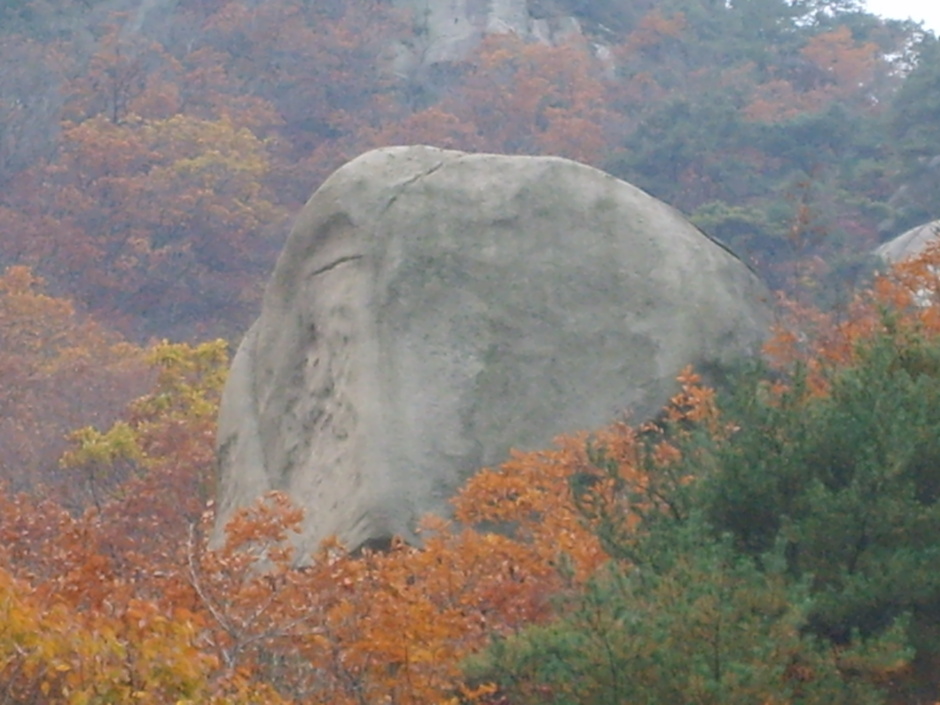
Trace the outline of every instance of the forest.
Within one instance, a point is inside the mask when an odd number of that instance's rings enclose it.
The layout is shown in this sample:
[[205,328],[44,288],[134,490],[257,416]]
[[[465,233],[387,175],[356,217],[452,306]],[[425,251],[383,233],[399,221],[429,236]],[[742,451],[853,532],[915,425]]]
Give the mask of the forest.
[[[140,24],[132,0],[4,0],[0,5],[0,645],[0,701],[12,703],[319,703],[344,704],[885,703],[940,703],[940,388],[940,249],[880,272],[870,254],[879,243],[940,216],[940,41],[918,25],[873,17],[857,0],[557,0],[582,23],[583,33],[556,47],[493,34],[467,56],[428,73],[389,71],[389,47],[418,41],[421,19],[384,0],[181,0]],[[665,200],[746,261],[778,292],[781,315],[763,356],[715,391],[689,368],[661,416],[644,424],[581,430],[474,475],[454,500],[454,522],[427,517],[423,545],[351,552],[330,541],[313,557],[294,556],[289,539],[303,511],[275,492],[233,518],[222,541],[212,542],[215,418],[231,352],[254,315],[292,216],[333,169],[369,148],[406,142],[509,154],[556,154],[596,166]]]

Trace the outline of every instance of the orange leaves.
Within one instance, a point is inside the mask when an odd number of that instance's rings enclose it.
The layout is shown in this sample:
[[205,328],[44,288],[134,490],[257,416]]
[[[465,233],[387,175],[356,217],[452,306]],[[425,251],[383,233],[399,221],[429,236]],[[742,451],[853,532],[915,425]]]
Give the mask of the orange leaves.
[[940,323],[937,318],[940,307],[940,240],[936,239],[917,255],[894,264],[889,275],[875,281],[874,294],[878,301],[916,315],[917,319],[932,331],[940,331]]
[[[585,43],[573,42],[554,47],[524,43],[512,35],[492,35],[484,40],[477,53],[466,62],[466,73],[452,97],[429,109],[428,116],[442,110],[457,119],[449,119],[445,125],[449,137],[465,148],[514,154],[549,154],[562,156],[597,165],[605,155],[608,87],[602,78],[602,68]],[[413,119],[416,125],[428,122],[419,112]]]
[[798,363],[806,373],[808,391],[813,394],[825,394],[828,389],[824,373],[836,366],[851,364],[856,358],[858,346],[877,334],[889,331],[900,340],[911,334],[934,336],[940,335],[940,306],[938,302],[938,272],[940,268],[940,244],[927,249],[918,256],[894,265],[887,271],[878,275],[869,288],[858,294],[841,316],[831,313],[825,313],[782,297],[780,302],[783,313],[763,351],[773,365],[786,370]]
[[580,514],[572,499],[568,478],[590,465],[586,448],[587,436],[556,438],[557,450],[513,454],[511,458],[497,469],[485,469],[470,478],[454,500],[455,519],[471,526],[512,527],[512,535],[522,542],[530,554],[528,559],[551,567],[564,555],[572,560],[577,573],[583,577],[593,571],[604,558],[596,539],[582,522]]
[[39,187],[24,190],[17,209],[40,216],[37,234],[12,232],[4,251],[22,243],[15,253],[17,258],[70,285],[72,292],[95,310],[147,318],[185,319],[207,306],[234,314],[260,294],[260,283],[246,283],[245,275],[254,274],[274,256],[267,243],[284,215],[264,183],[272,169],[271,143],[226,116],[212,119],[180,114],[149,119],[127,111],[118,122],[99,114],[74,123],[64,123],[57,161],[32,168]]
[[808,113],[820,112],[837,100],[855,100],[867,107],[870,100],[870,88],[875,78],[879,59],[879,48],[872,42],[860,43],[855,40],[849,27],[843,25],[834,30],[816,35],[809,39],[800,51],[801,55],[815,70],[797,79],[784,77],[772,78],[756,86],[751,101],[744,109],[745,116],[751,121],[763,123],[780,123]]
[[[17,655],[10,665],[33,663],[14,688],[39,688],[48,703],[90,700],[160,702],[296,702],[359,705],[363,702],[430,703],[485,697],[488,686],[468,690],[462,682],[461,661],[499,635],[554,617],[555,596],[577,589],[609,558],[578,505],[576,477],[593,477],[592,493],[621,513],[624,530],[634,531],[640,516],[620,493],[649,486],[636,431],[621,423],[592,435],[561,438],[553,450],[514,454],[506,464],[472,478],[454,502],[458,524],[430,517],[421,527],[422,546],[395,545],[386,553],[348,554],[331,542],[310,559],[296,555],[290,540],[303,515],[283,494],[273,494],[233,519],[224,538],[210,542],[211,511],[203,513],[211,482],[214,420],[228,362],[224,340],[195,346],[160,343],[146,353],[155,378],[151,391],[130,404],[123,420],[101,430],[86,426],[74,434],[62,468],[94,490],[89,505],[71,515],[54,501],[0,494],[0,579],[8,576],[21,622],[50,647]],[[671,418],[706,423],[713,411],[713,398],[687,370]],[[6,291],[39,298],[21,300],[22,312],[45,306],[69,320],[68,304],[42,299],[29,272],[17,270],[1,281]],[[666,465],[677,460],[664,437],[656,449],[656,462]],[[595,451],[615,467],[617,482],[606,481]],[[34,357],[45,347],[30,346],[26,335],[22,348]],[[0,650],[5,638],[0,614]]]
[[770,124],[784,122],[795,118],[808,112],[816,112],[825,104],[822,95],[814,92],[805,93],[787,79],[771,79],[755,87],[751,101],[743,108],[743,115],[750,121]]
[[392,144],[428,144],[443,148],[471,151],[480,149],[482,145],[481,138],[473,123],[436,105],[414,113],[395,123],[387,125],[376,131],[369,141],[377,147]]
[[873,42],[859,43],[853,38],[851,29],[844,25],[832,31],[817,35],[808,41],[800,53],[823,72],[827,81],[832,83],[839,94],[849,95],[856,94],[860,88],[870,83],[873,77],[879,49]]
[[[274,494],[232,519],[223,545],[212,549],[196,541],[189,557],[189,580],[199,605],[210,615],[207,640],[228,670],[249,672],[257,679],[273,682],[302,701],[344,704],[363,702],[444,702],[461,691],[461,659],[485,645],[493,632],[510,632],[552,615],[551,596],[585,579],[605,557],[568,502],[565,467],[540,454],[518,455],[499,471],[503,477],[483,476],[460,495],[465,515],[486,496],[487,509],[475,519],[502,517],[516,529],[512,536],[482,528],[458,527],[431,517],[422,526],[423,545],[419,548],[396,543],[389,552],[350,556],[328,541],[310,563],[298,568],[288,538],[301,516],[282,495]],[[509,484],[522,491],[525,484],[537,479],[546,462],[556,469],[524,496],[501,486]],[[555,458],[564,463],[566,453],[577,454],[575,440]],[[561,565],[570,565],[575,575],[568,576]]]
[[[207,617],[202,606],[195,604],[184,573],[187,514],[195,501],[197,518],[204,500],[192,489],[202,470],[197,463],[212,460],[212,432],[218,395],[228,361],[224,341],[197,347],[163,344],[150,353],[160,370],[154,392],[132,404],[130,419],[103,433],[85,429],[67,461],[104,477],[123,461],[133,463],[136,472],[129,477],[119,474],[97,494],[94,508],[71,514],[51,499],[0,493],[0,672],[11,696],[27,701],[38,692],[42,702],[280,702],[267,685],[253,685],[244,673],[225,673],[215,653],[206,647]],[[187,458],[185,454],[202,444],[207,450],[203,457]],[[274,533],[275,555],[284,534]],[[245,563],[254,563],[258,555],[246,554]],[[169,432],[181,443],[166,443]],[[5,600],[4,584],[14,596]],[[29,639],[15,625],[23,623]]]
[[189,555],[189,579],[198,605],[209,613],[205,638],[227,673],[248,673],[253,680],[270,682],[306,702],[341,703],[376,702],[390,697],[392,702],[430,702],[451,687],[458,673],[459,645],[468,639],[464,612],[453,594],[442,594],[449,588],[458,591],[462,581],[455,575],[440,583],[442,564],[427,553],[403,545],[386,555],[368,553],[352,558],[328,544],[309,565],[297,568],[290,546],[282,541],[301,517],[282,495],[274,494],[232,519],[225,544],[213,550],[196,542]]
[[[53,504],[0,495],[0,531],[6,564],[19,572],[15,589],[71,620],[59,647],[72,655],[43,668],[62,675],[48,684],[49,693],[91,691],[97,697],[148,702],[174,698],[202,702],[276,702],[287,696],[299,702],[358,705],[363,702],[441,703],[485,697],[491,688],[468,689],[462,682],[461,662],[497,634],[508,634],[555,616],[554,596],[579,588],[608,557],[577,506],[573,476],[594,477],[593,494],[623,513],[625,530],[635,529],[639,517],[619,493],[648,486],[635,430],[621,423],[593,435],[561,438],[554,450],[516,454],[500,468],[481,472],[455,498],[457,524],[429,517],[421,528],[422,546],[395,545],[387,552],[350,555],[330,541],[310,560],[296,556],[290,541],[303,515],[283,494],[273,493],[233,518],[224,537],[210,543],[211,509],[187,535],[192,509],[192,481],[202,470],[198,447],[211,443],[204,429],[211,419],[225,363],[223,342],[195,347],[162,344],[151,353],[160,370],[154,391],[133,404],[127,420],[75,448],[68,462],[109,464],[126,454],[115,429],[128,433],[138,472],[104,497],[99,508],[74,518]],[[707,422],[714,400],[689,370],[671,416]],[[591,448],[603,448],[605,462],[613,463],[619,483],[606,483]],[[663,465],[674,461],[667,443],[660,443],[657,458]],[[96,634],[96,649],[81,651],[87,634]]]
[[178,558],[175,552],[185,540],[188,526],[199,519],[207,502],[214,494],[214,436],[218,402],[228,365],[227,343],[221,340],[195,345],[160,343],[147,352],[148,362],[157,370],[152,390],[129,405],[125,419],[103,431],[86,427],[71,434],[72,447],[62,458],[61,465],[79,485],[83,479],[91,494],[96,508],[94,518],[110,549],[139,570],[163,569]]
[[24,583],[16,580],[0,568],[0,673],[7,697],[16,702],[72,703],[117,702],[166,703],[192,698],[198,700],[207,695],[207,674],[213,666],[212,658],[198,649],[195,623],[182,617],[168,620],[151,602],[134,600],[122,611],[110,614],[106,611],[79,612],[55,596],[40,598]]
[[[238,510],[226,527],[224,544],[220,551],[250,561],[269,558],[271,547],[277,547],[289,541],[291,533],[297,533],[303,517],[303,511],[293,505],[284,493],[272,492],[250,508]],[[283,560],[290,560],[293,555],[279,553]],[[277,548],[279,552],[286,548]]]
[[695,373],[691,366],[687,366],[680,373],[677,379],[681,386],[681,391],[671,398],[670,402],[666,408],[666,416],[668,420],[674,423],[685,420],[710,427],[718,421],[718,411],[716,406],[715,391],[708,387],[703,386],[701,377]]
[[70,87],[71,97],[67,112],[79,120],[99,114],[114,124],[120,124],[129,116],[144,106],[157,109],[159,114],[172,114],[176,109],[172,87],[163,80],[159,69],[168,59],[160,45],[139,36],[129,39],[123,28],[113,24],[105,27],[97,50],[90,59],[88,67]]
[[68,430],[87,423],[110,424],[123,405],[147,383],[147,374],[141,350],[122,341],[120,337],[76,311],[71,301],[44,294],[45,282],[26,267],[12,267],[0,274],[0,478],[23,487],[32,487],[39,483],[56,484],[58,480],[55,464]]
[[69,301],[51,297],[42,293],[45,282],[26,267],[9,267],[0,279],[0,295],[3,307],[3,316],[0,320],[0,333],[3,339],[4,352],[28,355],[49,355],[56,346],[69,342],[63,330],[75,316],[74,308]]
[[641,18],[636,27],[626,38],[625,45],[628,50],[647,50],[660,44],[668,39],[674,39],[680,36],[687,26],[686,18],[680,13],[666,16],[660,10],[652,10]]
[[[10,212],[0,212],[0,220],[17,225],[0,241],[0,258],[29,265],[62,285],[95,313],[107,315],[142,339],[155,334],[188,339],[241,330],[260,296],[263,275],[273,261],[286,211],[307,199],[312,184],[367,147],[394,142],[424,142],[477,150],[557,154],[598,164],[608,155],[610,113],[604,63],[587,40],[557,47],[524,44],[508,36],[493,39],[471,60],[452,66],[458,77],[440,100],[431,95],[436,89],[413,64],[412,18],[392,3],[358,0],[341,3],[313,3],[294,0],[258,3],[236,1],[183,3],[165,18],[161,44],[138,33],[133,16],[118,15],[91,30],[96,43],[87,56],[71,45],[54,52],[74,54],[73,79],[54,92],[65,96],[44,134],[55,134],[58,145],[44,144],[12,179],[16,192],[3,199]],[[10,103],[11,116],[26,129],[23,106]],[[0,163],[9,141],[0,139]]]
[[384,3],[368,0],[354,0],[330,5],[289,0],[259,4],[231,2],[210,18],[207,26],[213,45],[223,52],[231,82],[240,79],[248,82],[240,93],[249,93],[270,101],[284,121],[282,134],[294,147],[306,153],[323,140],[353,134],[377,116],[375,98],[385,91],[390,72],[375,69],[383,66],[390,45],[406,30],[402,12]]

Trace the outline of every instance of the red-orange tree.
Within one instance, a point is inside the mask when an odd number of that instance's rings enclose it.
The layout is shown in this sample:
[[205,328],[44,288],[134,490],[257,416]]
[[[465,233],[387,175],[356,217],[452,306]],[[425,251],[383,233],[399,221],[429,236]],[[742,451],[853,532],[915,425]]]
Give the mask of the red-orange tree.
[[[579,585],[606,558],[571,503],[567,475],[591,463],[580,439],[564,440],[556,451],[518,455],[502,468],[478,475],[455,502],[463,528],[429,520],[423,547],[397,546],[388,553],[351,556],[330,543],[302,567],[286,539],[302,514],[277,494],[235,517],[222,546],[209,544],[211,512],[200,522],[203,492],[212,464],[212,427],[217,397],[226,363],[222,342],[195,347],[162,345],[150,354],[159,371],[153,391],[132,405],[126,417],[106,431],[84,429],[73,435],[73,447],[62,460],[65,470],[98,484],[83,514],[70,514],[53,500],[3,494],[0,526],[4,549],[0,557],[16,594],[78,621],[61,648],[68,650],[69,669],[86,674],[82,687],[121,693],[127,672],[97,670],[81,660],[103,657],[77,647],[87,630],[109,630],[131,671],[146,668],[140,659],[176,657],[191,662],[187,691],[215,696],[230,689],[247,692],[272,686],[302,702],[441,702],[461,695],[460,659],[485,644],[491,633],[507,633],[552,615],[551,596]],[[474,529],[476,523],[516,521],[514,535]],[[140,693],[162,692],[163,680],[147,686],[142,675]],[[37,653],[45,671],[56,672],[58,661],[50,661]],[[45,686],[55,693],[70,685],[58,679]],[[152,622],[154,643],[142,644]],[[163,670],[170,677],[177,665]]]
[[100,115],[65,127],[62,150],[56,162],[42,167],[37,175],[43,186],[22,194],[20,208],[36,212],[41,236],[22,242],[16,234],[4,245],[5,253],[34,266],[97,311],[136,324],[134,334],[161,328],[191,335],[213,315],[224,327],[244,318],[260,292],[260,274],[273,258],[272,235],[283,215],[263,183],[271,165],[266,142],[226,118],[209,120],[183,116],[150,120],[127,114],[118,124]]
[[524,43],[513,35],[491,35],[463,65],[463,75],[454,92],[437,107],[456,117],[459,123],[473,127],[473,138],[466,147],[494,152],[514,154],[552,154],[598,165],[604,157],[614,119],[607,106],[609,87],[604,78],[604,66],[593,54],[587,42],[574,39],[557,47]]
[[0,438],[0,480],[18,489],[36,489],[38,485],[61,486],[63,479],[56,464],[66,442],[65,435],[77,426],[87,424],[107,425],[116,418],[128,401],[145,390],[148,380],[142,350],[78,311],[70,300],[53,297],[44,292],[45,282],[26,267],[10,267],[0,275]]

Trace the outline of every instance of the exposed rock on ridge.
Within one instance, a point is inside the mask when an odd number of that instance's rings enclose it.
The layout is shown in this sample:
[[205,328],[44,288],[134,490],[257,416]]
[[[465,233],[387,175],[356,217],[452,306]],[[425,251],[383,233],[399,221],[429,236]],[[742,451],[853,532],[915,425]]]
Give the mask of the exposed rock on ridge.
[[940,219],[920,225],[910,229],[891,240],[880,245],[874,252],[876,256],[889,263],[899,262],[916,257],[933,244],[940,240]]
[[309,550],[331,533],[353,546],[399,534],[411,539],[415,521],[427,511],[446,512],[448,498],[471,472],[506,458],[510,449],[546,447],[558,433],[601,426],[630,409],[638,419],[655,413],[674,390],[674,376],[689,362],[707,369],[756,350],[770,322],[765,290],[746,266],[694,228],[672,208],[600,171],[560,158],[473,155],[427,147],[398,147],[371,151],[340,168],[317,191],[300,214],[266,291],[262,312],[238,349],[223,398],[219,427],[220,519],[271,489],[287,490],[308,512],[301,547]]
[[564,14],[560,7],[549,11],[534,12],[527,0],[393,0],[396,5],[410,9],[415,19],[416,39],[411,51],[398,57],[399,71],[407,71],[438,64],[463,60],[488,34],[514,34],[525,41],[533,41],[549,44],[558,44],[573,36],[581,35],[581,25],[576,17]]

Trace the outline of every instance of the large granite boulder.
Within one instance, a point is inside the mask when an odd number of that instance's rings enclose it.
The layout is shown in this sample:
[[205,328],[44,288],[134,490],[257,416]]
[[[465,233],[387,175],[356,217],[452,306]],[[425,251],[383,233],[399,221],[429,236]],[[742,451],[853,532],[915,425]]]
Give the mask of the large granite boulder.
[[689,224],[678,212],[637,189],[595,169],[560,158],[469,154],[421,146],[387,148],[366,153],[335,172],[310,199],[298,218],[267,289],[261,314],[240,344],[223,397],[219,426],[220,520],[268,490],[285,490],[308,511],[301,548],[310,549],[333,533],[352,546],[397,535],[410,539],[416,519],[426,512],[447,512],[447,500],[470,473],[505,459],[511,448],[546,448],[556,434],[598,427],[628,412],[637,420],[654,414],[674,391],[676,374],[688,363],[707,370],[757,350],[770,320],[766,289],[741,261]]

